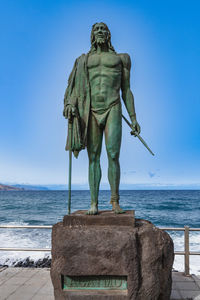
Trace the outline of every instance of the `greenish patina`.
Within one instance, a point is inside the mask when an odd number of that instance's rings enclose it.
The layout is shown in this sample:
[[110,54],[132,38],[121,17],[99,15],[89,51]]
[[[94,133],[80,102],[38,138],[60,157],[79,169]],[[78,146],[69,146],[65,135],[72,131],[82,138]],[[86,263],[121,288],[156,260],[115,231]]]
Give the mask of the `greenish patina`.
[[63,290],[127,290],[127,276],[114,276],[108,275],[104,276],[100,275],[101,276],[64,276],[62,277],[63,285]]
[[122,97],[131,120],[132,133],[136,135],[140,134],[140,127],[136,119],[133,94],[130,89],[130,77],[131,61],[129,55],[125,53],[121,54],[116,53],[111,43],[111,34],[106,24],[101,22],[93,25],[91,33],[91,48],[88,53],[82,55],[76,60],[68,81],[68,86],[65,93],[64,102],[64,115],[72,125],[72,132],[68,136],[66,150],[72,150],[76,158],[81,149],[87,148],[89,160],[89,181],[91,196],[91,207],[87,214],[98,214],[98,200],[99,186],[101,177],[100,158],[102,145],[103,131],[105,134],[105,140],[108,159],[108,178],[111,189],[111,201],[112,207],[115,213],[121,213],[125,212],[119,207],[119,194],[120,172],[119,158],[121,142],[122,128],[122,112],[120,98],[120,89],[122,93]]

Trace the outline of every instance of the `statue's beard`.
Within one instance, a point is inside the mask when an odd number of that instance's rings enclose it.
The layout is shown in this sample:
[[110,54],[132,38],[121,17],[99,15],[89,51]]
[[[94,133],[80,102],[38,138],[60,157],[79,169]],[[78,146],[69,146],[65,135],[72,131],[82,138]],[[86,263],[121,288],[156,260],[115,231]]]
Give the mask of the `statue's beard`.
[[96,39],[96,43],[100,45],[105,44],[107,43],[107,39],[104,37],[97,37]]

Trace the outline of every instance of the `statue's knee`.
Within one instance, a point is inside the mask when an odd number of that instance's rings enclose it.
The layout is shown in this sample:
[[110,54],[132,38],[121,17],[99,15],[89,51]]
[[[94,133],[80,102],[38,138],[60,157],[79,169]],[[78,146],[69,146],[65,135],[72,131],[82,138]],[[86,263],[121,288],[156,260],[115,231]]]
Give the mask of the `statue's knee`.
[[119,159],[119,153],[115,151],[109,151],[108,154],[109,160],[116,161]]

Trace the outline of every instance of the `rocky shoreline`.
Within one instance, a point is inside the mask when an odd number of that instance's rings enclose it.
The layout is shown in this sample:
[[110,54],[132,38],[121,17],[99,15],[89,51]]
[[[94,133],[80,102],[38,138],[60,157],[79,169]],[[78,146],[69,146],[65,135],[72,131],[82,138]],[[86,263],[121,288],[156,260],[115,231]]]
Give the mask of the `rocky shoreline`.
[[13,264],[6,264],[6,261],[4,264],[0,264],[0,268],[5,267],[15,267],[32,268],[50,268],[51,266],[51,258],[48,256],[41,259],[35,260],[29,258],[31,257],[28,257],[23,260],[15,261],[11,263]]

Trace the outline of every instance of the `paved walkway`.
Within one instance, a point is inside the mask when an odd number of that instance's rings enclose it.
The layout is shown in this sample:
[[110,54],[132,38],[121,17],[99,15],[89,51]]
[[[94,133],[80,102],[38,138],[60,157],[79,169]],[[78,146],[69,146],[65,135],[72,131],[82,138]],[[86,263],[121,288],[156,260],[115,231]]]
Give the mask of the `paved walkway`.
[[[27,268],[2,268],[0,271],[0,300],[54,300],[52,283],[51,282],[49,269]],[[182,273],[176,272],[172,272],[173,280],[173,284],[172,289],[171,300],[194,300],[200,300],[200,276],[195,276],[185,277]]]
[[173,280],[171,298],[169,299],[177,300],[181,299],[182,300],[186,300],[184,299],[191,300],[200,300],[200,276],[192,275],[188,277],[184,276],[183,273],[177,272],[172,272],[172,276]]
[[8,299],[9,300],[30,300],[28,299],[35,300],[54,300],[53,292],[53,288],[50,277],[50,269],[26,268],[7,268],[0,271],[0,300]]

